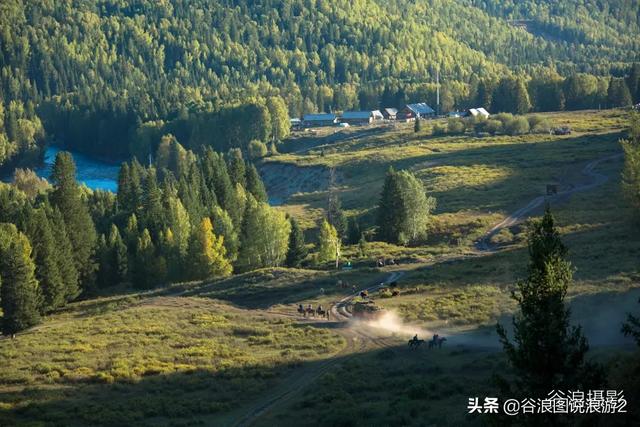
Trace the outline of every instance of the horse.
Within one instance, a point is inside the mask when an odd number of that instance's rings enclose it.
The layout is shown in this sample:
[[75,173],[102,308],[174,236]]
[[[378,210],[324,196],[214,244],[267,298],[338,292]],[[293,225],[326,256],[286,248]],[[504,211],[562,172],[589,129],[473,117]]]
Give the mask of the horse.
[[443,343],[447,340],[446,337],[439,337],[429,341],[428,348],[431,349],[436,347],[441,348]]
[[408,345],[410,349],[416,349],[420,347],[420,345],[424,344],[426,342],[422,339],[411,339],[408,341]]
[[318,308],[316,310],[316,314],[321,317],[326,317],[328,312],[328,310],[322,309],[319,305]]
[[315,310],[311,307],[307,307],[305,311],[305,318],[307,314],[310,316],[316,317],[315,316]]
[[297,308],[297,312],[302,315],[305,316],[306,316],[306,309],[302,306],[301,305]]

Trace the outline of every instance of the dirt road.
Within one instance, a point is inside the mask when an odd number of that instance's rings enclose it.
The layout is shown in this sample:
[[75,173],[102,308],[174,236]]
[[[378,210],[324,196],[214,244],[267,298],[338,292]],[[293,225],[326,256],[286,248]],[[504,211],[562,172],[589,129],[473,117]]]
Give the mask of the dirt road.
[[569,188],[552,196],[539,196],[533,199],[524,206],[514,212],[493,227],[480,239],[476,243],[476,249],[483,252],[495,251],[496,247],[490,243],[491,238],[503,229],[511,227],[521,222],[537,210],[542,207],[545,202],[551,202],[564,199],[576,193],[590,190],[605,183],[609,178],[608,176],[597,172],[594,169],[601,164],[618,158],[622,157],[622,154],[615,154],[591,161],[585,165],[581,172],[582,175],[587,178],[586,182],[578,184],[564,183]]
[[[340,324],[337,330],[345,337],[347,344],[345,348],[333,357],[303,370],[291,378],[287,379],[275,390],[244,412],[242,416],[235,422],[230,425],[236,426],[249,426],[256,422],[259,418],[294,399],[303,390],[326,372],[333,368],[336,364],[341,363],[360,353],[371,349],[396,345],[397,343],[360,328],[349,327],[349,322],[352,316],[347,307],[351,301],[359,295],[360,290],[356,293],[345,297],[330,307],[332,318],[331,322]],[[587,179],[579,184],[563,183],[568,189],[550,197],[546,196],[538,196],[494,226],[475,244],[478,251],[477,257],[499,250],[490,241],[491,237],[501,230],[512,226],[524,220],[538,209],[547,201],[561,200],[575,193],[590,190],[604,184],[610,177],[595,171],[596,167],[603,163],[619,158],[623,154],[615,154],[591,161],[585,165],[580,173]],[[386,284],[399,279],[405,272],[397,271],[388,275],[383,281],[371,284],[366,290],[372,292],[377,290]],[[471,257],[475,255],[463,255],[459,259]]]

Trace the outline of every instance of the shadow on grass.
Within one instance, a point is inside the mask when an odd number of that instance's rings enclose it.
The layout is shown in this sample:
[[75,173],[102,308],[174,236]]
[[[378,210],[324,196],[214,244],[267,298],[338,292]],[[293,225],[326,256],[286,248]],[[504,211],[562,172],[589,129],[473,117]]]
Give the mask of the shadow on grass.
[[[194,296],[218,299],[232,303],[237,306],[249,309],[266,309],[275,305],[288,304],[295,304],[312,299],[326,298],[336,300],[351,293],[350,286],[355,285],[359,289],[370,283],[374,277],[386,277],[386,273],[381,273],[374,269],[366,268],[345,272],[326,273],[317,271],[306,270],[276,269],[259,270],[234,276],[230,278],[185,290],[178,295],[185,296]],[[349,284],[349,288],[341,288],[336,285],[339,280]]]

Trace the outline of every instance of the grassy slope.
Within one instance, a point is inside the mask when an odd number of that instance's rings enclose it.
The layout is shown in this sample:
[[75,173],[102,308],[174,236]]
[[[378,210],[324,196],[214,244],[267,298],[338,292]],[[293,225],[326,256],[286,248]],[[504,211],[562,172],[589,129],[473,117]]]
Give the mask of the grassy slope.
[[[183,284],[155,292],[81,302],[47,318],[43,325],[12,340],[0,340],[0,424],[52,420],[64,425],[137,422],[145,418],[149,424],[212,422],[278,383],[285,374],[331,356],[345,345],[343,339],[325,329],[302,326],[272,312],[292,314],[297,303],[328,304],[351,291],[335,286],[339,279],[359,287],[379,281],[385,273],[370,267],[347,272],[275,269],[244,274],[213,284]],[[296,163],[335,164],[343,175],[343,201],[352,214],[372,208],[388,162],[415,169],[440,200],[430,246],[406,249],[380,243],[368,244],[369,257],[360,261],[367,266],[375,256],[392,254],[417,261],[400,267],[409,270],[400,283],[402,296],[377,301],[414,322],[467,327],[490,324],[513,308],[508,287],[523,274],[526,256],[520,227],[498,236],[506,250],[485,257],[433,264],[435,255],[469,253],[472,239],[466,233],[479,234],[516,206],[538,194],[550,179],[578,179],[578,171],[588,160],[618,151],[617,140],[623,117],[619,112],[580,112],[553,115],[556,122],[570,123],[576,132],[568,137],[529,136],[485,138],[455,137],[433,138],[414,134],[408,128],[335,145],[335,152],[324,155],[283,155],[277,159]],[[397,348],[367,353],[346,362],[340,370],[330,373],[291,406],[263,421],[263,425],[284,424],[306,417],[330,424],[342,418],[349,426],[374,416],[382,424],[402,419],[454,425],[463,423],[467,397],[488,395],[487,381],[493,371],[504,366],[498,353],[453,346],[438,353],[407,354],[402,341]],[[606,163],[598,170],[615,178],[593,191],[577,194],[553,207],[577,271],[572,294],[580,304],[580,313],[601,313],[613,294],[639,286],[640,233],[631,224],[616,178],[621,162]],[[296,195],[289,206],[305,216],[308,206],[322,206],[326,194]],[[439,175],[427,162],[438,160]],[[355,248],[347,248],[347,253],[355,257]]]
[[247,402],[276,383],[302,362],[309,362],[326,358],[342,348],[345,343],[341,337],[324,329],[301,326],[286,318],[277,318],[260,312],[243,310],[207,299],[184,297],[161,297],[143,294],[119,298],[103,299],[74,304],[65,312],[47,318],[44,324],[12,340],[0,340],[0,426],[26,422],[51,422],[63,425],[125,425],[133,423],[162,425],[178,419],[195,421],[200,416],[221,414]]

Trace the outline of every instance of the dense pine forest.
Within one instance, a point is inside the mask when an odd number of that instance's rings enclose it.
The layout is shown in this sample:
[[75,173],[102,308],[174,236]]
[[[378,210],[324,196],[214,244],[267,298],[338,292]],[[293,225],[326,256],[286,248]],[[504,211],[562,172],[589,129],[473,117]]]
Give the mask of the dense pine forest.
[[90,295],[122,285],[145,289],[176,281],[224,277],[238,271],[289,264],[300,265],[305,240],[294,227],[294,244],[289,244],[292,227],[285,214],[268,205],[266,191],[255,167],[245,161],[240,150],[235,149],[223,156],[208,148],[200,155],[184,149],[175,139],[164,137],[159,147],[155,164],[144,167],[135,159],[121,168],[118,193],[90,190],[76,183],[74,160],[68,152],[58,153],[51,177],[53,186],[29,172],[18,173],[14,185],[0,183],[0,270],[2,274],[2,333],[11,334],[37,323],[40,315],[61,307],[81,294]]
[[[84,0],[47,2],[9,0],[0,5],[0,164],[5,170],[36,161],[46,140],[56,141],[64,147],[111,159],[145,158],[156,150],[162,135],[172,133],[189,149],[205,144],[223,152],[232,147],[246,148],[252,139],[264,142],[283,139],[287,132],[276,130],[286,119],[306,112],[396,106],[409,101],[435,102],[435,72],[439,72],[442,81],[441,112],[475,105],[514,113],[514,104],[540,111],[618,106],[637,101],[640,69],[630,67],[638,58],[638,0],[537,2],[398,0],[323,1],[319,0],[210,1]],[[525,102],[504,104],[502,94],[525,88]],[[268,97],[279,100],[269,108]]]

